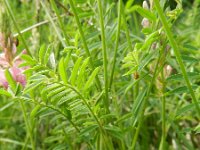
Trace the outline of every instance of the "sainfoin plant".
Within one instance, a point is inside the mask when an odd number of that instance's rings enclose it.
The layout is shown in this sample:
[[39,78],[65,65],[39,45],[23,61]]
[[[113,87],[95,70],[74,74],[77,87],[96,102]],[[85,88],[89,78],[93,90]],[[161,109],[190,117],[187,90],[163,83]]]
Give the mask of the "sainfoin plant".
[[200,123],[200,86],[200,63],[199,42],[200,38],[199,21],[199,1],[190,2],[182,0],[146,0],[142,1],[136,0],[47,0],[21,1],[1,0],[0,30],[0,134],[0,149],[30,149],[37,150],[41,149],[64,150],[68,149],[73,150],[150,150],[158,149],[163,150],[180,149],[195,150],[200,148]]

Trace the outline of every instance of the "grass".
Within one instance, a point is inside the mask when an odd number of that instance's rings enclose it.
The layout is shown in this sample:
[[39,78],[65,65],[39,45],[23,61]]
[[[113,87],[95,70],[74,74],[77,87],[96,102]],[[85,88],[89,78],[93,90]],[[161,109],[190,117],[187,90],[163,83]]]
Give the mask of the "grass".
[[[120,150],[133,149],[137,150],[150,149],[168,150],[175,149],[199,149],[200,130],[199,125],[200,110],[199,105],[200,64],[199,41],[200,34],[198,25],[199,19],[199,4],[198,0],[193,3],[184,1],[180,2],[168,1],[164,3],[154,0],[152,6],[148,8],[138,0],[103,1],[99,0],[76,0],[22,1],[0,0],[1,7],[0,24],[0,76],[0,149],[52,149],[91,150],[95,149],[100,150]],[[26,75],[26,85],[21,81]],[[20,54],[26,48],[26,54]],[[12,71],[15,67],[18,73]],[[4,85],[8,81],[8,88]],[[15,53],[15,44],[18,48]],[[19,45],[16,43],[18,37]]]

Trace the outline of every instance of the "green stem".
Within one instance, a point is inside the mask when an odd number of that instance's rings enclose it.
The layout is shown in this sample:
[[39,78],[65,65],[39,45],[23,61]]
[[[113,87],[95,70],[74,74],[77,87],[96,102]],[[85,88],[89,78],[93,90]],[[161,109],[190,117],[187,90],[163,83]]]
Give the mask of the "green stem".
[[108,79],[107,64],[107,58],[106,43],[105,33],[104,22],[103,13],[102,6],[101,2],[102,2],[101,0],[97,0],[98,4],[98,8],[99,12],[100,20],[101,33],[102,43],[103,59],[104,73],[105,94],[105,104],[107,112],[109,112],[109,103],[108,88]]
[[[134,50],[132,44],[129,30],[127,25],[126,16],[125,12],[123,10],[122,13],[123,17],[122,17],[125,30],[126,36],[128,43],[128,47],[130,51],[133,51]],[[138,94],[139,88],[139,83],[138,81],[135,85],[133,90],[134,90],[133,96],[135,100],[136,99]]]
[[114,53],[113,64],[111,74],[110,82],[110,86],[109,86],[111,89],[114,73],[115,68],[117,53],[119,43],[120,31],[121,25],[121,21],[122,7],[122,0],[119,0],[118,6],[119,4],[118,9],[118,24],[116,36],[116,39]]
[[32,147],[32,150],[35,150],[35,146],[32,133],[31,130],[31,128],[27,119],[28,118],[26,114],[24,103],[19,97],[19,100],[22,110],[24,118],[25,124],[27,129],[28,135],[29,135]]
[[57,7],[54,0],[50,0],[50,2],[55,12],[58,19],[58,21],[63,32],[63,34],[65,38],[66,44],[69,45],[70,45],[70,43],[68,39],[67,35],[65,31],[64,25],[61,19],[61,15],[60,15]]
[[[51,21],[47,20],[46,20],[39,22],[22,30],[19,32],[22,34],[31,30],[35,28],[37,28],[41,26],[49,23]],[[13,36],[15,37],[19,36],[18,32],[17,34],[16,32]],[[57,20],[58,18],[57,17],[53,17],[52,20]],[[61,17],[65,17],[65,14],[62,14]]]
[[87,45],[87,44],[83,30],[82,31],[82,26],[79,19],[78,14],[78,13],[74,4],[73,0],[69,0],[69,3],[74,14],[75,19],[78,26],[79,31],[83,42],[83,45],[85,49],[87,56],[90,57],[91,53],[90,55],[89,49]]
[[72,120],[68,119],[68,117],[58,109],[57,109],[53,107],[48,105],[44,105],[40,103],[38,104],[53,110],[61,114],[65,117],[67,118],[67,119],[70,123],[75,129],[77,132],[80,132],[79,128],[78,128]]
[[165,108],[166,110],[165,105],[166,101],[164,93],[165,93],[166,84],[165,83],[164,71],[163,68],[161,73],[162,87],[162,99],[161,97],[162,101],[162,136],[159,148],[159,150],[165,150],[165,145],[166,131],[166,117]]
[[[69,47],[70,43],[70,41],[68,39],[67,35],[65,31],[64,25],[61,19],[61,15],[59,13],[58,9],[56,5],[55,0],[50,0],[50,2],[55,12],[58,19],[58,21],[62,30],[63,34],[65,38],[66,43]],[[73,50],[71,49],[68,54],[67,57],[68,61],[71,56]]]
[[176,58],[177,61],[179,65],[183,76],[190,93],[194,104],[195,104],[196,109],[198,113],[199,118],[200,116],[200,110],[195,94],[193,90],[189,79],[185,68],[184,65],[183,60],[182,62],[180,51],[179,53],[179,48],[174,38],[167,21],[166,17],[165,17],[158,0],[154,0],[154,3],[159,16],[163,26],[165,30],[169,41],[172,48],[173,48]]
[[145,97],[144,98],[144,104],[143,104],[141,109],[142,109],[138,125],[134,136],[132,144],[131,149],[134,149],[137,141],[140,130],[143,123],[144,118],[144,114],[148,98],[149,98],[153,85],[154,82],[157,76],[157,72],[161,56],[160,54],[159,57],[156,63],[155,71],[154,71],[152,79],[150,84],[148,88],[148,90]]
[[134,89],[134,99],[136,100],[137,97],[139,92],[139,81],[135,84]]
[[9,15],[10,15],[16,29],[18,33],[21,38],[22,42],[23,43],[28,54],[32,57],[32,55],[25,41],[25,40],[22,35],[16,21],[11,8],[10,7],[10,6],[7,0],[4,0],[4,2],[8,11]]
[[97,124],[98,124],[101,131],[104,131],[103,127],[100,122],[96,115],[95,114],[90,106],[87,102],[87,101],[77,89],[72,86],[68,84],[62,84],[62,85],[67,87],[71,89],[80,96],[81,99],[85,105],[86,105],[94,119],[96,120]]
[[136,35],[138,35],[140,33],[138,20],[139,20],[137,16],[136,12],[133,12],[133,15],[135,28]]
[[[74,14],[75,19],[78,26],[78,28],[83,44],[85,51],[88,57],[90,57],[90,64],[93,71],[94,69],[94,64],[92,59],[91,56],[89,49],[87,45],[86,39],[83,31],[82,26],[79,19],[78,14],[78,13],[74,4],[73,0],[69,0],[69,3]],[[96,78],[97,87],[100,89],[101,89],[101,86],[98,76]]]
[[113,148],[113,146],[112,141],[108,135],[107,134],[98,118],[94,112],[91,107],[88,103],[87,101],[77,89],[72,86],[68,84],[63,85],[62,83],[62,85],[67,87],[71,89],[80,96],[81,99],[86,106],[89,110],[91,114],[91,115],[95,120],[97,123],[99,127],[100,131],[101,132],[103,137],[102,137],[104,141],[104,145],[105,144],[107,148],[105,149],[112,150]]
[[[130,35],[129,30],[127,25],[126,16],[124,11],[123,9],[122,14],[123,23],[125,30],[125,32],[128,43],[128,47],[130,51],[133,51],[133,49]],[[124,7],[123,8],[124,10]]]
[[40,2],[46,13],[55,31],[58,37],[58,38],[62,44],[64,48],[65,47],[67,46],[64,41],[62,37],[58,28],[52,18],[48,9],[43,1],[40,1]]
[[193,4],[193,10],[192,8],[193,12],[193,13],[192,17],[193,15],[192,19],[192,23],[195,24],[195,19],[196,21],[195,17],[196,18],[198,14],[198,7],[200,3],[200,1],[199,0],[195,0]]
[[[32,103],[38,105],[48,108],[55,111],[56,112],[60,114],[66,118],[76,130],[78,132],[80,132],[79,128],[76,126],[74,122],[71,121],[73,120],[68,119],[68,116],[67,116],[62,112],[58,109],[52,106],[44,104],[45,103],[39,103],[34,100],[35,99],[26,98],[22,97],[24,98],[20,98],[20,100],[24,100],[22,102],[24,101]],[[18,100],[18,99],[19,98],[15,99]]]

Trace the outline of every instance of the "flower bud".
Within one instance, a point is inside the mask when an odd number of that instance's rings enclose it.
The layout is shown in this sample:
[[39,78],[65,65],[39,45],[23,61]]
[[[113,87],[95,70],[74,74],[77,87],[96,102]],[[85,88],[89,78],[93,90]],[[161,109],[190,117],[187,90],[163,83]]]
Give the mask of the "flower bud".
[[149,7],[147,1],[145,1],[147,0],[143,1],[143,8],[149,10]]
[[150,27],[150,23],[148,19],[147,18],[143,18],[142,22],[141,23],[141,24],[143,27],[144,28]]
[[172,74],[173,70],[173,69],[170,65],[166,65],[165,68],[165,76],[168,77]]

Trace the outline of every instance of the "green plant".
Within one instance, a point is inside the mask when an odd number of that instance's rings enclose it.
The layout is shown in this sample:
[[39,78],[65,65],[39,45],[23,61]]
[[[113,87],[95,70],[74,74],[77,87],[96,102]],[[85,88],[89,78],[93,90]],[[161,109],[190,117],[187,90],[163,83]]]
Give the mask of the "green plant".
[[[199,27],[189,23],[198,21],[199,13],[199,2],[190,3],[183,1],[164,1],[152,0],[140,2],[132,0],[107,1],[93,0],[76,0],[22,1],[12,2],[8,0],[2,0],[0,4],[2,4],[2,15],[6,13],[1,19],[2,28],[0,32],[0,50],[2,50],[0,57],[0,109],[0,149],[83,149],[112,150],[117,149],[121,150],[132,149],[158,149],[162,150],[173,149],[198,149],[200,146],[198,142],[199,138],[199,84],[200,80],[199,47],[199,40],[200,34]],[[29,14],[36,17],[29,22],[21,23],[20,18],[30,18]],[[26,84],[16,77],[26,76]],[[15,67],[22,70],[16,73],[11,70]],[[8,22],[13,22],[13,26],[5,30],[5,26],[12,25]],[[19,47],[15,40],[18,36],[20,42]],[[191,13],[196,14],[192,18],[188,15]],[[19,53],[25,48],[27,52]],[[195,9],[188,9],[193,5]],[[8,34],[14,32],[18,34]],[[197,35],[190,34],[195,32]]]

